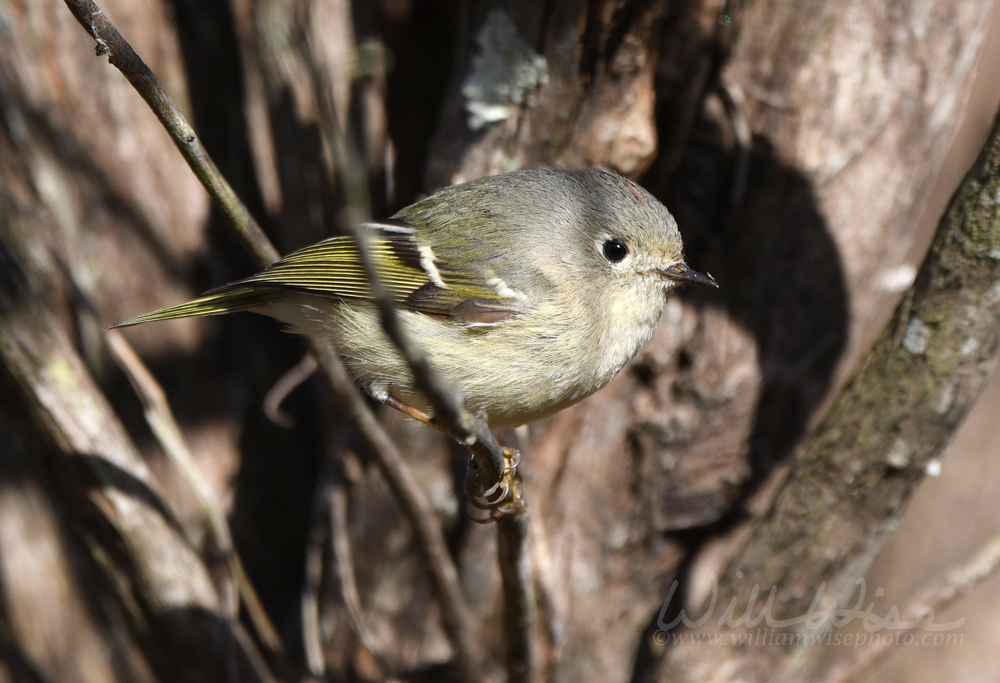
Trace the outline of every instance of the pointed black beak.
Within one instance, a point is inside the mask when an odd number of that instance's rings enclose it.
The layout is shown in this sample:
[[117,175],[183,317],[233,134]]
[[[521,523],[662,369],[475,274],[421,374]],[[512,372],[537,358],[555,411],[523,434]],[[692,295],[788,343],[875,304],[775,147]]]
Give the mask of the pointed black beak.
[[703,274],[692,269],[683,262],[679,262],[664,269],[657,269],[656,273],[665,278],[679,283],[688,284],[718,288],[718,284],[711,275]]

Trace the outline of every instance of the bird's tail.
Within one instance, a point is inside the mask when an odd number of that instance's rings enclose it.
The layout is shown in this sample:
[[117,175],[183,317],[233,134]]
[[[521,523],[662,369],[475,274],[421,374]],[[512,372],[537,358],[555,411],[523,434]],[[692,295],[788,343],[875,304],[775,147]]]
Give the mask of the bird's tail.
[[215,315],[258,308],[272,301],[277,292],[266,288],[245,288],[215,293],[211,293],[191,301],[137,316],[111,326],[114,328],[130,326],[148,322],[188,317]]

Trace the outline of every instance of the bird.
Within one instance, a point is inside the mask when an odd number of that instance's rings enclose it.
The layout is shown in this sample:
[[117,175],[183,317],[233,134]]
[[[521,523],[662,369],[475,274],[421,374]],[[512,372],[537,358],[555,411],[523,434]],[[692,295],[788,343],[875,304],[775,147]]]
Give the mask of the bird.
[[[719,287],[714,279],[687,266],[677,223],[666,207],[639,185],[611,171],[591,168],[582,170],[532,169],[495,175],[448,187],[403,209],[389,219],[360,224],[376,278],[396,305],[402,329],[421,347],[431,367],[460,392],[465,409],[484,413],[491,428],[513,427],[543,419],[579,401],[606,385],[652,336],[669,292],[681,284]],[[249,311],[271,316],[296,333],[325,340],[335,348],[354,380],[373,398],[416,416],[434,412],[415,384],[412,371],[384,332],[355,237],[341,234],[289,254],[261,272],[217,288],[197,299],[125,320],[115,328],[185,317]]]

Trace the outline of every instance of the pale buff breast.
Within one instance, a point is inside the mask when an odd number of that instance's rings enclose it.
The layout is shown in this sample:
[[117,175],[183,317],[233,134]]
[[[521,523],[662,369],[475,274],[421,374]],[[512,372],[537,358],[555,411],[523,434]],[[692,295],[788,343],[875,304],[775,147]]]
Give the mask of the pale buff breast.
[[[461,390],[469,410],[485,410],[492,428],[515,426],[543,418],[573,404],[605,385],[653,334],[663,301],[663,291],[639,292],[632,290],[628,295],[613,297],[601,313],[582,316],[555,316],[556,304],[550,302],[500,324],[485,326],[466,325],[458,321],[404,310],[398,312],[408,334],[419,341],[431,364],[447,381]],[[355,380],[379,401],[390,395],[425,410],[426,400],[415,390],[410,370],[382,330],[374,305],[328,299],[301,297],[272,305],[267,313],[291,325],[297,333],[323,336],[334,344]],[[623,325],[621,315],[638,324]]]

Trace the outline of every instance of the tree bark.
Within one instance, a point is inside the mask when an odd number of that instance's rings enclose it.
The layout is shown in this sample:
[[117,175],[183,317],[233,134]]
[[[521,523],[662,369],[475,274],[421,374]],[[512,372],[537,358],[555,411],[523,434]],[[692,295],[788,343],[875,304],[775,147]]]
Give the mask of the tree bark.
[[[55,219],[30,187],[31,169],[4,127],[0,132],[0,181],[11,194],[0,206],[0,253],[3,275],[0,279],[0,395],[2,399],[3,477],[9,490],[4,499],[4,570],[6,633],[33,671],[54,680],[115,680],[95,641],[107,640],[123,647],[117,663],[141,678],[150,676],[148,666],[163,676],[215,681],[228,670],[239,671],[250,680],[264,680],[255,668],[260,655],[242,646],[238,634],[220,613],[218,595],[208,569],[171,510],[165,506],[163,493],[67,336],[54,309],[65,291],[58,256],[45,249],[44,237],[53,235]],[[59,627],[53,630],[25,603],[34,597]],[[38,595],[35,581],[47,579],[59,591]],[[56,646],[63,630],[80,632],[76,640]],[[29,521],[37,525],[35,539],[24,527]],[[48,544],[49,552],[31,549]],[[86,596],[96,586],[101,594]]]
[[[661,599],[690,551],[680,541],[709,538],[714,524],[735,522],[775,464],[787,457],[837,378],[838,362],[855,358],[869,320],[878,304],[901,293],[880,285],[902,263],[926,191],[957,128],[969,72],[994,3],[968,1],[922,12],[915,3],[899,3],[883,16],[857,4],[771,2],[678,4],[554,2],[543,11],[505,5],[521,38],[548,62],[548,80],[512,109],[509,118],[475,132],[467,126],[469,102],[462,89],[484,48],[476,39],[500,4],[474,1],[460,29],[462,41],[427,166],[427,188],[521,166],[597,164],[642,178],[679,219],[690,263],[712,272],[723,286],[718,293],[687,292],[669,302],[659,329],[628,370],[593,398],[532,429],[532,443],[523,470],[544,557],[537,561],[548,628],[562,639],[551,651],[551,678],[624,680],[657,649],[638,635],[654,625]],[[603,142],[600,130],[617,130],[616,142],[655,141],[648,154],[627,154]],[[947,36],[919,28],[950,25]],[[656,107],[642,107],[647,94],[656,93]],[[596,104],[600,125],[588,114]]]
[[[727,568],[717,595],[720,607],[735,599],[737,617],[755,610],[746,611],[752,586],[759,586],[762,599],[774,586],[773,601],[757,608],[779,620],[848,607],[870,565],[898,521],[913,490],[923,478],[929,461],[939,458],[995,367],[1000,334],[1000,115],[982,153],[956,193],[914,283],[892,319],[834,403],[822,424],[797,452],[794,467],[768,513]],[[757,647],[699,648],[684,643],[670,652],[657,680],[799,680],[812,674],[823,650],[815,647],[799,647],[835,628],[832,618],[776,630],[771,643]]]

